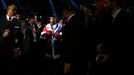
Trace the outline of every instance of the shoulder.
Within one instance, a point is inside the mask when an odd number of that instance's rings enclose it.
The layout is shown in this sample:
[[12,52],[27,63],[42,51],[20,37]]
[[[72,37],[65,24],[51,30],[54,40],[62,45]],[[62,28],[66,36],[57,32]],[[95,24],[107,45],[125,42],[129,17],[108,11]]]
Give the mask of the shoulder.
[[119,14],[118,16],[126,17],[127,18],[131,18],[131,13],[124,9],[122,9]]
[[52,26],[49,24],[50,23],[46,24],[46,26],[44,27],[49,28]]
[[68,21],[69,22],[80,22],[80,17],[76,14],[72,16]]
[[7,20],[5,16],[2,16],[0,19],[0,26],[3,27],[1,26],[7,23]]
[[44,26],[50,26],[50,23],[49,23]]
[[45,27],[45,29],[50,30],[51,30],[51,25],[50,24],[46,24]]
[[0,18],[0,22],[7,21],[6,17],[4,16],[3,16]]

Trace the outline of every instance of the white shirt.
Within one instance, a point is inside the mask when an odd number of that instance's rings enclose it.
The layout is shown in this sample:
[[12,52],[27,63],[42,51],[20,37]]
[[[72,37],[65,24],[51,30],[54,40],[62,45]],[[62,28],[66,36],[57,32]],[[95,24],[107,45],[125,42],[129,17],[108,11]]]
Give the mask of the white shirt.
[[57,24],[51,25],[50,23],[46,25],[41,33],[42,36],[45,32],[46,34],[46,31],[53,31],[54,29],[54,34],[58,29]]
[[114,20],[121,10],[121,8],[120,8],[112,14],[113,20],[114,22]]
[[73,14],[68,17],[67,22],[72,18],[75,14]]
[[[9,17],[11,16],[6,15],[7,20],[9,21]],[[13,15],[11,18],[12,21],[13,17]]]
[[51,24],[47,24],[46,27],[47,30],[53,31],[54,29],[54,34],[56,32],[58,28],[56,24],[52,25]]

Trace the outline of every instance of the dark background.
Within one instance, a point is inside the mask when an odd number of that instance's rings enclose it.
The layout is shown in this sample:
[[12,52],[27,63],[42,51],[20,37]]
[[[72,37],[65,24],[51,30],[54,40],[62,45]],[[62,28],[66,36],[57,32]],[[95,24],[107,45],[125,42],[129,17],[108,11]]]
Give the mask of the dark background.
[[[27,15],[27,13],[32,12],[36,12],[37,14],[45,16],[53,14],[52,9],[50,4],[50,0],[4,0],[3,1],[5,1],[6,5],[8,6],[10,4],[15,3],[17,6],[19,10],[23,15]],[[68,0],[52,0],[56,13],[56,15],[61,16],[62,16],[62,9],[64,5],[65,1],[70,1]],[[98,0],[71,0],[73,1],[78,5],[82,4],[86,6],[90,9],[92,9],[93,4]],[[125,0],[123,4],[124,8],[125,7],[130,11],[134,13],[134,0]],[[1,15],[5,14],[6,11],[7,10],[3,7],[2,0],[0,0],[0,14],[3,14]]]

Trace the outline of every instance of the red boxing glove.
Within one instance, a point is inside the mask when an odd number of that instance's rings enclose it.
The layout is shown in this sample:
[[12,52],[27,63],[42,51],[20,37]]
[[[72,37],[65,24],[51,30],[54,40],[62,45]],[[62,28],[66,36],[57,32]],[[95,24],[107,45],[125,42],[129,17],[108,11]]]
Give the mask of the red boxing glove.
[[46,31],[46,38],[51,38],[52,34],[52,31],[48,30],[50,31]]
[[55,38],[58,39],[60,38],[60,35],[57,31],[54,35]]
[[52,31],[48,31],[45,33],[49,36],[53,35],[52,34]]

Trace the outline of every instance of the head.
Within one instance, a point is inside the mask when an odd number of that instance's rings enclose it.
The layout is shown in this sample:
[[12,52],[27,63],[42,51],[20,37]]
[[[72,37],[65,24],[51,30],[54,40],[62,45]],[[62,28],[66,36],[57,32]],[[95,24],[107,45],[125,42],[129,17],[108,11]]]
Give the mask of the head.
[[38,18],[37,21],[37,25],[40,26],[44,23],[43,22],[42,19]]
[[8,16],[14,16],[16,14],[17,10],[17,9],[16,5],[12,4],[8,6],[7,13]]
[[60,26],[61,25],[63,25],[63,20],[61,18],[59,21]]
[[53,16],[51,16],[49,20],[52,26],[53,25],[54,25],[56,21],[55,17]]
[[15,16],[17,20],[21,20],[22,18],[23,17],[19,14],[16,14]]
[[36,18],[34,13],[30,13],[28,16],[28,19],[29,23],[33,24],[34,23],[36,22]]
[[98,0],[100,1],[96,4],[96,8],[100,10],[102,10],[106,13],[110,13],[111,11],[111,13],[118,9],[119,8],[123,7],[122,6],[122,4],[123,0]]
[[74,13],[75,13],[74,7],[70,4],[66,4],[63,11],[63,15],[66,20],[70,15],[72,15]]

